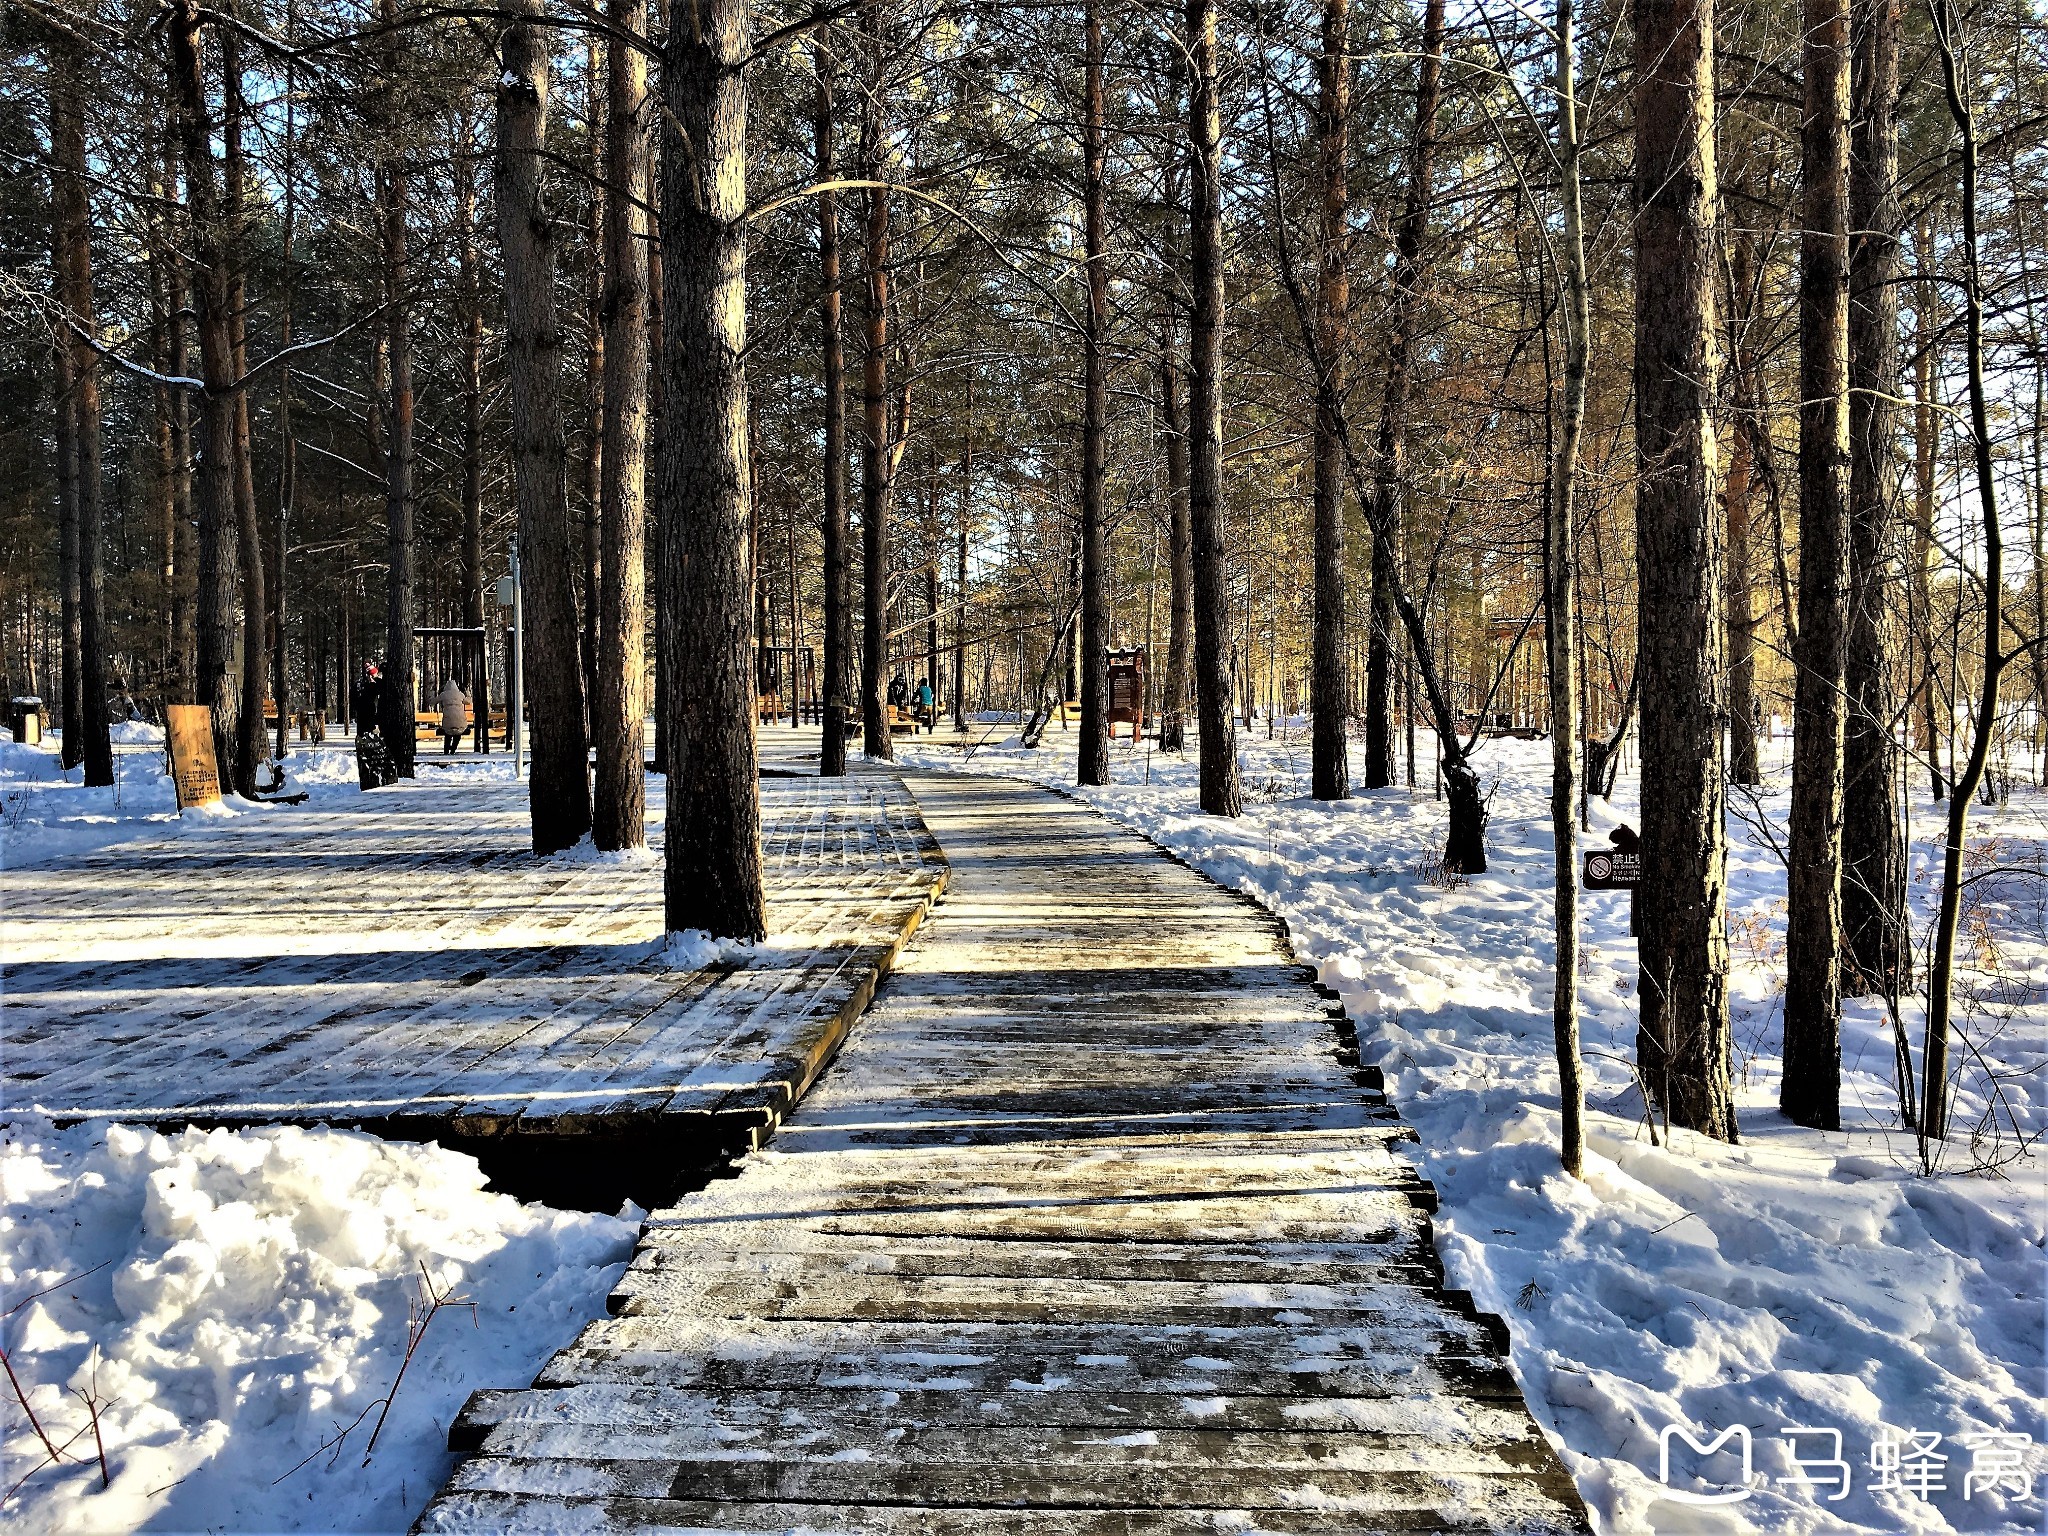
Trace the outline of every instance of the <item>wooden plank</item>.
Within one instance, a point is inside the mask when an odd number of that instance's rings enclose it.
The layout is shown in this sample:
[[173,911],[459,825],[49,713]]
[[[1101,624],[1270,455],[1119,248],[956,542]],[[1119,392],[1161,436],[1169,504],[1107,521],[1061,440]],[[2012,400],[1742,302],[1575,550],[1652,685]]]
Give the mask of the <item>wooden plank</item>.
[[1461,1516],[1436,1510],[1395,1510],[1364,1516],[1353,1510],[1277,1509],[1222,1525],[1212,1511],[1097,1508],[1034,1509],[913,1505],[839,1506],[827,1512],[815,1505],[620,1498],[466,1487],[470,1475],[460,1471],[457,1485],[432,1504],[415,1529],[423,1533],[473,1533],[477,1536],[559,1536],[562,1532],[615,1533],[663,1531],[685,1536],[832,1531],[839,1536],[1215,1536],[1222,1530],[1249,1536],[1383,1536],[1414,1532],[1488,1532],[1498,1536],[1529,1536],[1573,1528],[1534,1509],[1523,1523],[1502,1524],[1497,1510]]
[[1354,1046],[1271,920],[1077,807],[1030,791],[954,780],[919,783],[927,818],[952,857],[954,885],[880,1000],[765,1152],[650,1222],[606,1320],[588,1325],[525,1392],[479,1394],[450,1433],[470,1456],[419,1529],[525,1528],[1039,1532],[1584,1530],[1583,1508],[1505,1368],[1505,1326],[1443,1286],[1426,1219],[1436,1195],[1399,1151],[1411,1134],[1360,1080]]

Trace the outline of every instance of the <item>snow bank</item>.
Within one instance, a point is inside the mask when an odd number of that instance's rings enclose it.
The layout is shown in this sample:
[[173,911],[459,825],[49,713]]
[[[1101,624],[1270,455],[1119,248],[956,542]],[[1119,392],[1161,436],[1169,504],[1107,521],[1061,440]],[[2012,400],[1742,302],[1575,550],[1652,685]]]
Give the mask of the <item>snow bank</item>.
[[[2047,1469],[2038,1443],[2024,1448],[2021,1485],[1985,1486],[2006,1434],[2045,1439],[2043,1162],[2018,1148],[2045,1128],[2040,1082],[2048,1051],[2048,931],[2039,879],[1985,880],[1974,899],[1959,1021],[1972,1040],[1954,1120],[1953,1177],[1920,1178],[1895,1105],[1890,1029],[1875,1003],[1852,1002],[1844,1019],[1844,1133],[1806,1132],[1778,1115],[1785,871],[1765,838],[1731,815],[1730,894],[1737,1088],[1745,1145],[1726,1148],[1686,1133],[1655,1147],[1632,1082],[1637,964],[1624,894],[1587,893],[1583,1028],[1592,1112],[1585,1183],[1558,1168],[1559,1106],[1550,1017],[1552,926],[1548,743],[1488,742],[1477,763],[1493,794],[1489,873],[1446,888],[1423,872],[1442,847],[1443,809],[1423,788],[1370,792],[1336,805],[1310,800],[1306,742],[1286,735],[1243,743],[1247,814],[1233,822],[1198,813],[1195,761],[1118,744],[1111,788],[1073,791],[1074,735],[1052,730],[1036,753],[1006,742],[961,751],[940,738],[897,748],[913,764],[1020,776],[1079,795],[1285,918],[1297,951],[1338,991],[1421,1144],[1414,1155],[1442,1196],[1435,1236],[1450,1279],[1510,1322],[1513,1367],[1605,1532],[2039,1531]],[[1660,1438],[1673,1425],[1707,1443],[1737,1424],[1752,1434],[1756,1483],[1737,1504],[1686,1504],[1659,1481]],[[2024,790],[1978,825],[2003,862],[2039,866],[2048,842],[2048,799]],[[1701,1494],[1740,1476],[1734,1441],[1712,1458],[1676,1445],[1670,1488]],[[1911,888],[1923,924],[1934,900],[1937,812],[1916,805]],[[1787,779],[1783,765],[1753,813],[1782,845]],[[1887,1488],[1871,1457],[1900,1446],[1906,1465]],[[1633,814],[1634,786],[1627,786],[1591,839]],[[1794,1455],[1850,1492],[1798,1484]],[[1907,1432],[1939,1436],[1940,1464],[1914,1455]],[[2000,1175],[1968,1168],[2011,1156]]]
[[[8,1480],[24,1479],[0,1509],[0,1523],[31,1530],[403,1530],[446,1475],[445,1429],[469,1391],[482,1386],[525,1386],[546,1357],[596,1316],[630,1252],[638,1219],[562,1212],[485,1191],[475,1160],[434,1146],[391,1144],[358,1133],[290,1128],[167,1135],[113,1125],[54,1130],[46,1122],[13,1121],[0,1134],[0,1341],[62,1463],[53,1465],[10,1388],[1,1421]],[[368,1438],[406,1352],[410,1317],[425,1284],[454,1299],[426,1327],[372,1454]],[[95,1395],[110,1487],[102,1488],[91,1414],[81,1394]]]

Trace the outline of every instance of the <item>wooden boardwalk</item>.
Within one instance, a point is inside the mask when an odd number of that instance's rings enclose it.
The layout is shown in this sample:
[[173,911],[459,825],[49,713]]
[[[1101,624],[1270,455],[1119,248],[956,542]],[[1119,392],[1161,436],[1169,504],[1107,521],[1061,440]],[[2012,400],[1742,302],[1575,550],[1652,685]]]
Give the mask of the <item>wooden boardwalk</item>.
[[467,1458],[417,1525],[424,1532],[692,1530],[1090,1536],[1110,1533],[1584,1530],[1579,1499],[1504,1368],[1504,1328],[1443,1287],[1427,1224],[1434,1195],[1399,1154],[1404,1128],[1355,1072],[1355,1049],[1271,919],[1073,802],[997,780],[920,777],[914,789],[954,871],[947,896],[826,1075],[762,1153],[654,1218],[611,1310],[547,1365],[532,1390],[477,1393],[450,1434]]
[[672,969],[662,960],[660,866],[653,858],[531,857],[523,784],[451,783],[426,777],[323,809],[248,817],[211,836],[142,839],[7,874],[0,934],[6,1104],[66,1121],[100,1117],[161,1125],[332,1122],[465,1145],[593,1136],[655,1155],[756,1140],[809,1084],[944,881],[945,865],[900,781],[880,773],[838,781],[774,776],[762,782],[771,934],[761,949],[702,969]]

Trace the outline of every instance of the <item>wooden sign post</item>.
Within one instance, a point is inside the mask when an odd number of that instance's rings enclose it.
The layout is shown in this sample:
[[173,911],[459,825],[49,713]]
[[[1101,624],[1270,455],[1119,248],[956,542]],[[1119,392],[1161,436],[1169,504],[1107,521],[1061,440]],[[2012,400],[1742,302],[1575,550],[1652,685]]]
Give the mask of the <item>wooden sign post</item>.
[[166,731],[171,761],[171,770],[179,810],[219,802],[222,797],[212,735],[210,709],[204,705],[167,705],[166,710]]
[[1112,649],[1107,652],[1107,674],[1109,693],[1106,720],[1113,738],[1115,724],[1123,723],[1132,726],[1134,743],[1142,735],[1146,722],[1145,699],[1145,649],[1141,646],[1124,649]]

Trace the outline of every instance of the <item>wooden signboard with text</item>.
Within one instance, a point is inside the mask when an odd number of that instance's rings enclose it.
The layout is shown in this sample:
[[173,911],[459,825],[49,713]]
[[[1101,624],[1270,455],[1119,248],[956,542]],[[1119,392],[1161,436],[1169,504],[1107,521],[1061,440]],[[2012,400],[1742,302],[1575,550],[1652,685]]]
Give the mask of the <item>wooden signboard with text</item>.
[[212,734],[210,709],[203,705],[168,705],[166,709],[166,732],[178,809],[220,802],[222,796]]
[[1617,849],[1587,852],[1584,859],[1584,887],[1589,890],[1633,890],[1639,886],[1641,879],[1641,855],[1637,848]]

